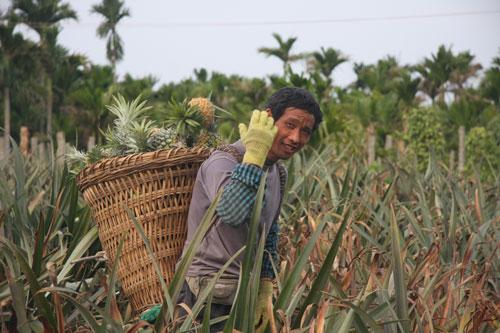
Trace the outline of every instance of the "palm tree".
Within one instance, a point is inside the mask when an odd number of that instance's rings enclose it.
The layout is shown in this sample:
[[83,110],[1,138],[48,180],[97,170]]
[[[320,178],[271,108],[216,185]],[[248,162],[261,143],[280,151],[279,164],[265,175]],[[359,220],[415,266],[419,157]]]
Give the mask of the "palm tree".
[[0,23],[0,86],[2,86],[2,94],[4,105],[4,147],[2,147],[6,153],[10,147],[11,123],[11,90],[22,83],[26,83],[25,78],[26,74],[33,72],[35,61],[33,56],[36,52],[34,44],[24,39],[22,34],[14,32],[16,25],[15,21],[11,15],[13,13],[8,13],[4,16],[3,14]]
[[385,58],[380,60],[375,64],[366,65],[362,63],[354,63],[354,71],[357,76],[357,80],[353,83],[355,87],[369,92],[377,91],[383,94],[387,94],[393,91],[395,82],[400,78],[403,67],[400,66],[396,58],[388,56]]
[[[394,82],[393,87],[393,92],[397,95],[398,101],[398,106],[401,111],[401,116],[396,118],[402,122],[400,124],[391,120],[390,123],[394,125],[401,125],[403,134],[406,135],[408,132],[408,119],[410,110],[419,106],[422,100],[422,98],[418,95],[420,82],[421,79],[417,77],[412,77],[412,67],[404,66],[398,77]],[[397,151],[402,155],[405,150],[404,140],[401,138],[397,140]],[[389,146],[386,139],[386,146],[389,147]]]
[[[379,122],[377,125],[377,130],[386,135],[385,140],[385,147],[392,150],[393,133],[401,129],[406,132],[407,126],[404,120],[404,116],[414,104],[418,103],[415,97],[417,92],[418,80],[411,77],[411,69],[407,66],[402,66],[398,63],[397,59],[391,56],[385,58],[380,60],[375,64],[366,65],[362,63],[354,65],[354,70],[357,76],[357,80],[353,84],[354,87],[360,89],[366,94],[371,94],[373,101],[367,100],[365,104],[360,104],[359,110],[363,108],[369,110],[368,105],[373,105],[373,109]],[[361,121],[367,126],[367,133],[368,143],[369,161],[373,160],[374,156],[373,150],[374,138],[375,132],[373,123],[366,121]],[[398,140],[398,149],[401,153],[404,149],[402,140]],[[360,114],[367,113],[365,111]]]
[[[444,105],[445,101],[445,93],[454,93],[454,105],[448,110],[461,119],[467,116],[458,116],[462,113],[469,114],[468,102],[460,102],[460,100],[466,97],[466,83],[473,77],[477,75],[478,71],[482,68],[480,64],[473,62],[474,56],[467,51],[458,53],[457,55],[453,54],[451,48],[446,49],[442,44],[437,53],[429,58],[424,59],[423,63],[417,66],[417,70],[422,76],[422,84],[421,89],[435,102],[437,97],[439,103]],[[465,162],[465,146],[466,124],[460,121],[456,121],[458,128],[458,168],[459,172],[463,171]]]
[[422,63],[416,66],[417,73],[420,73],[422,79],[420,90],[428,95],[433,102],[439,96],[444,100],[444,94],[445,86],[448,81],[451,74],[451,66],[453,55],[450,49],[446,49],[444,45],[441,45],[436,54],[432,54],[430,58],[425,58]]
[[107,42],[106,49],[107,57],[111,64],[113,73],[116,73],[116,63],[123,59],[124,52],[122,39],[120,37],[117,32],[117,24],[124,18],[130,16],[129,9],[124,8],[124,1],[118,0],[103,0],[102,3],[93,6],[91,12],[99,14],[103,16],[104,20],[97,28],[97,35],[102,39],[106,38]]
[[268,57],[273,56],[279,58],[283,63],[283,68],[285,74],[287,66],[292,62],[303,58],[303,55],[299,54],[293,55],[291,54],[291,50],[293,46],[297,39],[296,37],[292,37],[285,40],[283,40],[281,36],[276,33],[271,34],[277,42],[279,46],[275,48],[263,47],[259,48],[257,52],[265,54]]
[[68,4],[61,3],[61,0],[13,0],[13,6],[14,12],[21,23],[26,24],[39,34],[39,44],[44,72],[44,78],[47,94],[46,102],[47,122],[47,135],[51,136],[52,132],[53,91],[53,86],[51,73],[57,64],[53,56],[53,51],[56,47],[58,31],[58,22],[67,19],[77,19],[76,12],[72,10]]
[[92,136],[96,139],[96,142],[101,143],[101,138],[99,134],[99,129],[104,128],[104,123],[108,114],[107,110],[105,106],[110,100],[110,88],[113,83],[113,73],[110,66],[103,66],[93,65],[83,72],[83,78],[68,97],[67,101],[69,105],[68,107],[70,112],[74,113],[74,118],[81,124],[87,125],[85,126],[79,126],[79,130],[83,131],[82,135],[84,140]]
[[447,48],[443,45],[441,45],[435,55],[433,53],[430,58],[425,58],[422,63],[415,67],[418,73],[420,73],[422,80],[420,89],[431,98],[432,102],[436,102],[444,103],[445,94],[451,90],[454,83],[458,88],[463,89],[463,84],[480,69],[476,64],[472,64],[473,57],[467,52],[463,52],[457,55],[453,54],[451,48]]
[[475,89],[468,89],[461,92],[461,97],[455,100],[448,108],[447,112],[445,112],[446,117],[452,128],[458,128],[458,171],[460,172],[464,171],[466,155],[465,146],[466,132],[477,125],[483,111],[487,106],[486,101],[478,95]]
[[6,154],[10,148],[10,120],[11,116],[10,107],[10,96],[11,86],[17,81],[13,78],[16,76],[14,72],[15,68],[13,65],[13,61],[21,50],[20,46],[24,44],[24,40],[21,34],[17,33],[14,33],[14,26],[11,21],[2,21],[0,28],[0,84],[3,88],[2,94],[4,105],[4,147],[0,147],[0,151],[3,150]]
[[367,159],[367,164],[372,164],[376,158],[375,149],[376,151],[377,132],[381,132],[383,134],[388,132],[388,128],[392,122],[396,122],[399,115],[399,111],[397,103],[398,101],[397,97],[394,93],[382,94],[378,91],[375,91],[369,95],[367,95],[360,91],[353,91],[349,97],[351,110],[365,128],[365,136]]
[[455,95],[455,99],[459,99],[462,96],[467,83],[470,79],[476,77],[478,72],[482,69],[481,64],[473,62],[475,57],[467,51],[459,53],[455,58],[453,66],[453,70],[450,76],[450,80],[451,88]]
[[330,78],[331,74],[336,67],[345,62],[348,61],[348,58],[342,55],[341,51],[331,48],[327,48],[321,47],[319,52],[316,51],[311,54],[311,58],[308,63],[315,69],[319,71],[325,78]]
[[500,107],[500,55],[494,58],[492,65],[489,69],[486,70],[483,78],[480,85],[480,88],[482,96],[492,101],[495,105]]

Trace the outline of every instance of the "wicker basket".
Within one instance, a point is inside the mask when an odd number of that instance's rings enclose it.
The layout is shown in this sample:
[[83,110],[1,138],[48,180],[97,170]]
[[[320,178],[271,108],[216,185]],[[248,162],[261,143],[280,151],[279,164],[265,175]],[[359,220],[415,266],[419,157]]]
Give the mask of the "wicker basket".
[[139,312],[152,305],[162,302],[162,292],[159,280],[141,237],[133,225],[124,207],[129,207],[133,212],[146,233],[160,266],[164,278],[169,283],[174,273],[176,263],[182,251],[187,232],[187,216],[193,187],[199,166],[209,155],[209,149],[175,149],[130,155],[103,160],[82,170],[77,178],[78,184],[98,226],[100,241],[112,264],[115,260],[115,256],[121,237],[126,235],[117,273],[125,295],[129,299],[134,310]]

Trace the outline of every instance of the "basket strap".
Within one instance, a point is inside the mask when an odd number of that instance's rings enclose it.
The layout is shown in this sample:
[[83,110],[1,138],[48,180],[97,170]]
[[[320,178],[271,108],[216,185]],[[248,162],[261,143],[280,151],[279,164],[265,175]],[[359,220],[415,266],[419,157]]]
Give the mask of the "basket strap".
[[[283,199],[284,194],[285,190],[286,180],[286,171],[284,165],[279,161],[275,163],[277,164],[280,181],[280,192],[281,196],[280,205],[281,207],[281,202]],[[234,146],[228,145],[221,145],[216,148],[216,150],[222,151],[230,154],[239,162],[237,163],[241,163],[243,159],[243,153],[239,152]]]

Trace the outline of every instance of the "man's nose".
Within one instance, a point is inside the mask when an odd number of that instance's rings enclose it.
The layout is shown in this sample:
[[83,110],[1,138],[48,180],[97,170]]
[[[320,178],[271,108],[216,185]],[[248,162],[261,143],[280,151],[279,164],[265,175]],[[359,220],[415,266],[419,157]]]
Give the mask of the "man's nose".
[[290,133],[289,137],[290,141],[291,141],[295,143],[299,143],[300,139],[300,130],[297,128],[296,128]]

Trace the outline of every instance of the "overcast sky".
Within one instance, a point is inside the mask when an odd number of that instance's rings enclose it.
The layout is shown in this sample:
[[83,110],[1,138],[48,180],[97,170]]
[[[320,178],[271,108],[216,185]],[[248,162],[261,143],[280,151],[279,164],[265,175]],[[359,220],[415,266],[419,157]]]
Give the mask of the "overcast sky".
[[[193,76],[193,69],[203,67],[210,71],[217,71],[227,74],[239,74],[251,77],[262,77],[283,71],[281,61],[258,54],[257,49],[262,46],[273,47],[277,45],[271,34],[275,31],[285,38],[293,36],[299,37],[292,51],[302,52],[319,50],[320,46],[337,48],[350,58],[350,62],[342,65],[333,73],[336,84],[346,85],[354,79],[353,62],[372,63],[388,55],[394,55],[402,64],[418,62],[436,52],[440,44],[450,45],[455,52],[469,50],[484,67],[489,66],[493,57],[500,55],[500,0],[419,0],[337,1],[257,0],[247,1],[225,0],[200,1],[186,0],[179,1],[127,0],[124,5],[130,9],[131,17],[123,19],[117,29],[124,42],[125,57],[117,66],[118,74],[131,73],[134,77],[152,74],[162,83],[176,81]],[[105,64],[105,41],[96,37],[96,26],[103,20],[98,14],[90,14],[90,8],[101,0],[66,0],[78,14],[79,21],[65,21],[59,42],[71,51],[86,54],[94,63]],[[293,67],[299,71],[304,69],[303,63]]]

